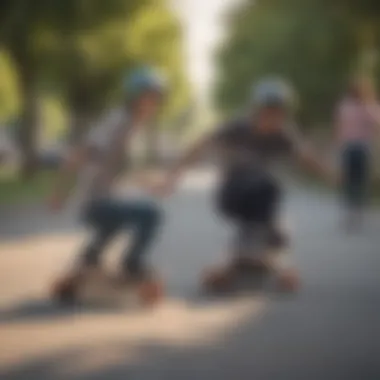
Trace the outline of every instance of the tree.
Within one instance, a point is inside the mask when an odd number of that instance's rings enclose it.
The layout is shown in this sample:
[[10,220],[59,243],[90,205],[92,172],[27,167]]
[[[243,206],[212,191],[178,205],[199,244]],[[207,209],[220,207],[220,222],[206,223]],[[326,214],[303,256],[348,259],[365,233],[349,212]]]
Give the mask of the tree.
[[16,74],[12,67],[12,62],[9,56],[5,52],[1,52],[0,55],[0,125],[8,122],[15,117],[19,109],[19,97]]
[[35,75],[36,61],[35,38],[39,33],[45,14],[45,1],[7,0],[3,0],[0,4],[0,42],[2,47],[5,48],[10,55],[17,73],[20,91],[21,112],[19,142],[23,155],[23,173],[26,177],[31,173],[36,163],[35,140],[37,127],[38,123]]
[[307,123],[316,123],[328,120],[338,94],[343,90],[351,71],[356,52],[355,42],[346,19],[338,14],[331,12],[317,0],[290,0],[286,2],[279,0],[265,0],[246,3],[235,11],[229,21],[229,37],[219,54],[219,77],[216,87],[217,100],[220,109],[231,111],[245,104],[251,84],[266,75],[280,75],[290,80],[299,92],[301,107],[301,119]]
[[0,4],[0,44],[10,55],[19,80],[21,111],[19,139],[23,154],[22,172],[26,175],[32,174],[36,165],[36,145],[40,120],[38,112],[41,108],[38,104],[38,97],[60,96],[62,107],[68,111],[71,122],[70,129],[74,140],[79,138],[106,107],[120,100],[122,79],[128,70],[136,65],[149,63],[157,66],[167,73],[173,86],[167,109],[166,116],[172,115],[180,107],[187,95],[187,87],[180,52],[182,41],[179,25],[174,16],[170,11],[165,0],[71,0],[3,0]]
[[[186,107],[189,100],[189,85],[184,71],[183,52],[182,53],[183,40],[182,31],[179,22],[168,7],[165,1],[152,1],[152,2],[140,11],[127,29],[128,41],[128,49],[135,61],[143,63],[149,63],[160,69],[168,76],[169,88],[166,101],[166,106],[162,115],[162,119],[167,121],[176,117]],[[152,162],[156,161],[158,152],[157,145],[159,132],[158,123],[152,125],[148,132],[146,141],[148,156],[148,162]]]
[[[71,65],[80,64],[82,58],[76,47],[77,36],[85,34],[90,35],[108,22],[118,20],[120,15],[124,15],[143,5],[145,0],[126,1],[122,0],[109,0],[105,2],[101,0],[3,0],[0,4],[0,45],[7,50],[13,61],[18,76],[21,100],[21,124],[19,140],[23,156],[22,172],[26,176],[30,176],[36,167],[36,140],[39,122],[38,111],[38,85],[39,77],[47,69],[45,59],[51,52],[46,49],[46,40],[58,42],[57,36],[62,37],[59,42],[58,50],[63,50],[71,53]],[[73,95],[75,99],[79,99],[83,93],[79,91]],[[83,78],[67,78],[61,77],[61,81],[81,79]]]
[[[131,1],[129,9],[118,13],[118,17],[103,23],[89,33],[87,29],[83,29],[77,25],[75,33],[71,32],[70,40],[65,33],[52,34],[45,39],[45,48],[52,69],[50,73],[44,73],[46,81],[45,87],[59,89],[72,114],[72,123],[71,128],[73,140],[77,140],[106,107],[121,100],[123,78],[131,68],[143,64],[150,64],[156,66],[168,75],[171,86],[170,96],[165,114],[167,118],[173,115],[186,100],[187,92],[187,85],[183,69],[184,67],[181,57],[182,36],[178,22],[169,9],[166,1],[150,0],[143,1]],[[133,2],[136,6],[132,9]]]

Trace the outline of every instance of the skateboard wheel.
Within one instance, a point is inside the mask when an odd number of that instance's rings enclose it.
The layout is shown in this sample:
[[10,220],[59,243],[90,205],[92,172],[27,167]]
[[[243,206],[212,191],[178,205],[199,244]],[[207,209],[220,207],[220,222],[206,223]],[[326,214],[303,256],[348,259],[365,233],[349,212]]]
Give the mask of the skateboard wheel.
[[222,272],[215,272],[213,273],[208,273],[204,276],[203,283],[203,287],[207,290],[213,292],[221,292],[228,291],[232,285],[233,278],[232,273]]
[[61,303],[65,303],[67,304],[72,303],[75,301],[77,292],[77,283],[71,279],[67,280],[64,280],[57,283],[53,288],[52,295],[53,299]]
[[300,280],[297,274],[291,273],[283,275],[278,279],[278,286],[280,290],[285,292],[292,293],[296,292],[299,289],[300,285]]
[[240,273],[245,274],[253,273],[254,274],[267,272],[269,270],[267,265],[265,265],[265,263],[242,258],[237,260],[233,263],[234,268]]
[[161,283],[157,281],[148,281],[150,282],[145,282],[140,285],[139,288],[139,296],[141,301],[143,305],[149,306],[154,305],[160,301],[162,299],[164,291],[163,292],[163,287]]

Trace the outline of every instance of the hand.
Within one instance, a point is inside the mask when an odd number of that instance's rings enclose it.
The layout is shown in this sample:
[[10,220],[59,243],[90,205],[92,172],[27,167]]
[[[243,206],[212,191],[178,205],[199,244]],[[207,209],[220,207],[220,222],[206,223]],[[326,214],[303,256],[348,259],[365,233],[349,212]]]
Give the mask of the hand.
[[170,195],[174,192],[176,183],[177,182],[173,179],[167,179],[156,183],[152,186],[150,186],[150,191],[157,196],[161,197],[165,197]]
[[292,293],[296,292],[300,287],[300,278],[298,272],[294,270],[289,269],[284,271],[279,275],[278,280],[278,284],[281,290]]

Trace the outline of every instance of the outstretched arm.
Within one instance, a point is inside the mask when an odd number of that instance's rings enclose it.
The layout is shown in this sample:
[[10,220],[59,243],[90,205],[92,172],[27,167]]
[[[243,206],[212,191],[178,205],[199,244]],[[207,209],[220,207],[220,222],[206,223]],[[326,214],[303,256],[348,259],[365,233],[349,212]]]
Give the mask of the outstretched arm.
[[336,184],[336,178],[335,174],[332,169],[331,165],[327,164],[324,159],[318,156],[310,144],[300,137],[300,135],[296,129],[293,126],[289,133],[290,137],[296,158],[305,169],[310,172],[317,175],[328,182]]
[[53,187],[52,193],[50,199],[50,204],[51,208],[55,210],[60,209],[63,204],[67,198],[70,191],[76,178],[78,172],[83,165],[87,160],[89,153],[89,148],[86,146],[80,145],[71,149],[67,157],[63,163],[59,171],[57,179]]
[[326,162],[319,157],[317,155],[312,149],[311,147],[303,147],[298,153],[299,161],[304,165],[306,169],[331,183],[332,181],[335,185],[336,178],[330,166],[326,164]]
[[182,175],[187,169],[204,155],[208,151],[213,148],[214,142],[214,138],[213,134],[203,138],[192,146],[175,164],[171,170],[167,173],[164,180],[163,187],[162,191],[166,193],[172,191],[176,186]]

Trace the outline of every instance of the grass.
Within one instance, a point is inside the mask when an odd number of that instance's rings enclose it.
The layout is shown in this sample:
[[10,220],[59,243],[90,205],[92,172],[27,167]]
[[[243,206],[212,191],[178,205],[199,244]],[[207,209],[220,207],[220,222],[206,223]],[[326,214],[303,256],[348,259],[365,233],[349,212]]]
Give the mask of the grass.
[[[37,173],[31,180],[25,181],[22,180],[14,169],[9,169],[0,168],[0,205],[9,205],[28,204],[46,199],[50,192],[57,175],[57,171],[52,171],[44,170]],[[149,170],[137,170],[135,174],[131,173],[126,179],[130,178],[157,177],[162,171],[153,168]]]
[[18,175],[16,171],[11,169],[0,169],[0,205],[8,204],[9,205],[13,205],[23,203],[29,203],[46,198],[52,186],[52,184],[56,175],[54,171],[42,171],[37,173],[33,179],[24,182]]

